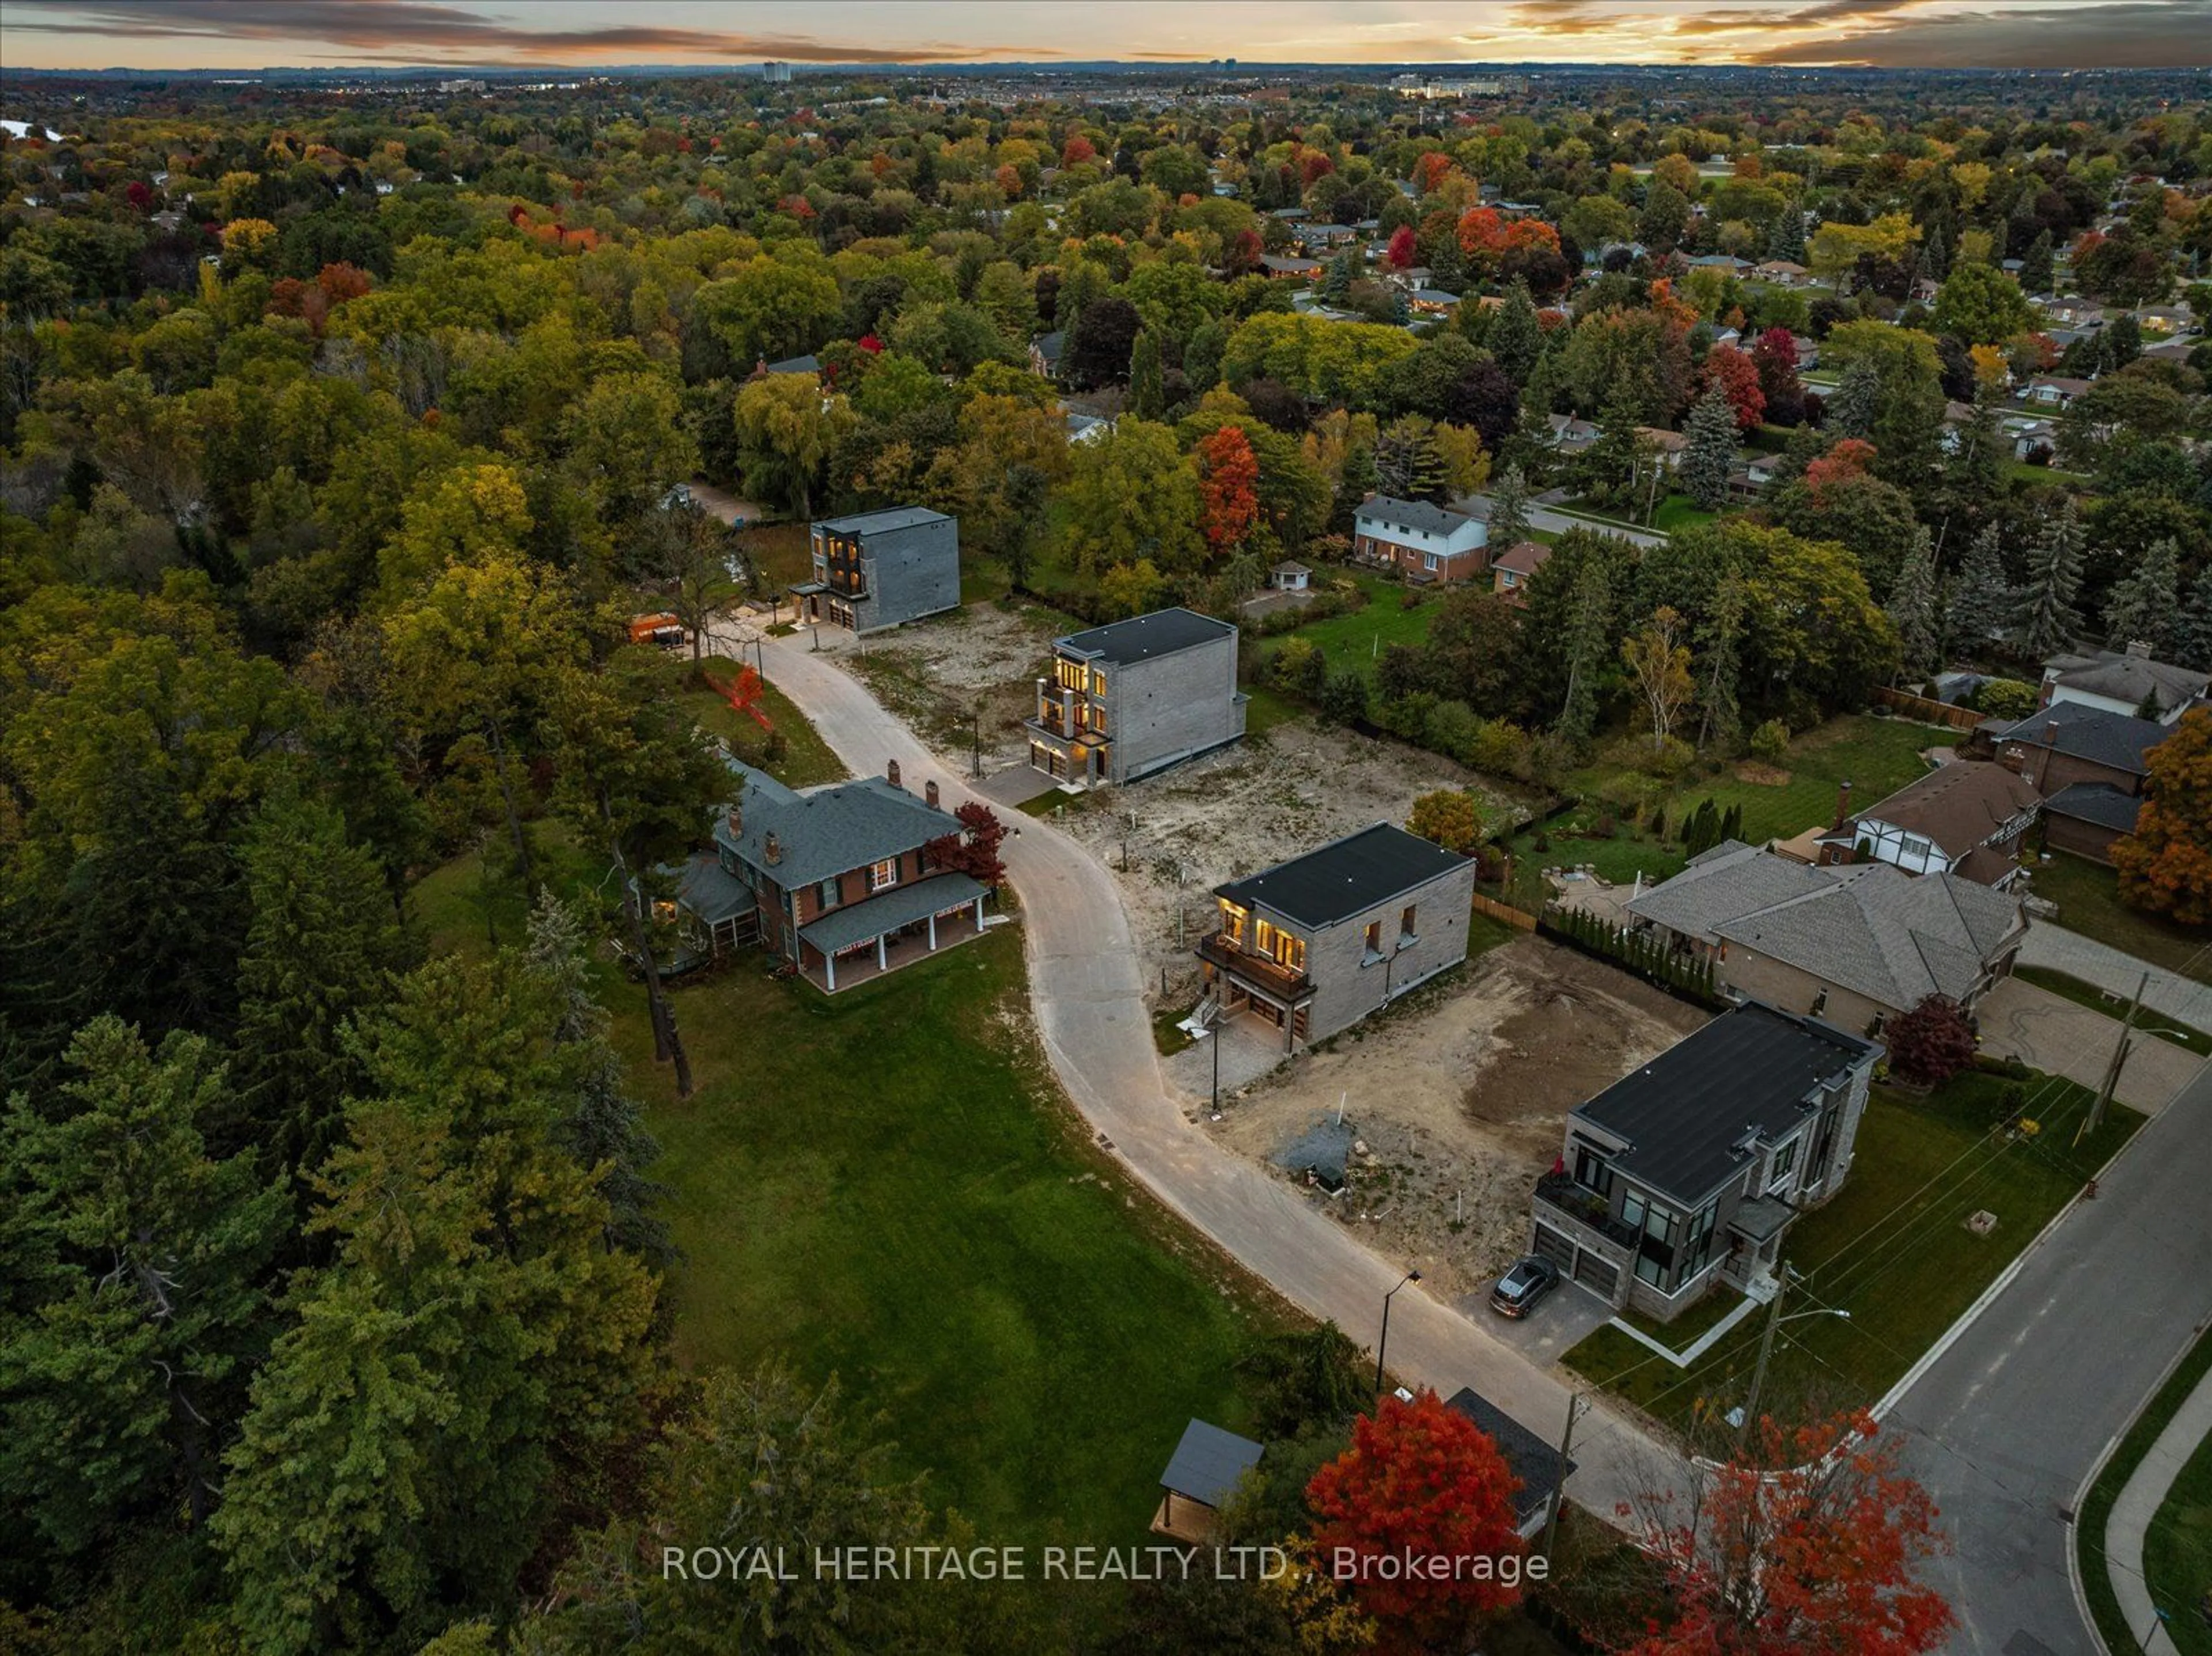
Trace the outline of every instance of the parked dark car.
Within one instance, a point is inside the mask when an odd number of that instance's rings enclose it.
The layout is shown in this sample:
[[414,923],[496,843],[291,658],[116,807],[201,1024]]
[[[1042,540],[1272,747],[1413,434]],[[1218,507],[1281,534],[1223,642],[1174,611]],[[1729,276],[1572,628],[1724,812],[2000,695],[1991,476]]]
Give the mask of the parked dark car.
[[1560,1283],[1559,1269],[1551,1259],[1532,1254],[1517,1260],[1500,1279],[1490,1297],[1492,1308],[1502,1315],[1516,1319],[1525,1316],[1531,1308]]

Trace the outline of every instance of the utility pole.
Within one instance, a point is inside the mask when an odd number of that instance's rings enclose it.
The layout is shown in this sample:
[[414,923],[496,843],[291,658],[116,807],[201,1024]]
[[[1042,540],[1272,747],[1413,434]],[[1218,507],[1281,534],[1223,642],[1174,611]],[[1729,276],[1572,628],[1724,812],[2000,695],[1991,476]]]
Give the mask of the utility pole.
[[2081,1128],[2077,1131],[2076,1144],[2098,1129],[2114,1092],[2131,1044],[2131,1032],[2148,986],[2148,970],[2141,975],[2138,988],[2127,1012],[2101,1084]]
[[1746,1438],[1756,1417],[1774,1339],[1780,1323],[1782,1303],[1794,1273],[1785,1262],[1779,1267],[1776,1291],[1770,1305],[1770,1313],[1762,1333],[1750,1391],[1742,1421],[1737,1428],[1739,1442]]
[[1564,1499],[1564,1485],[1568,1471],[1570,1454],[1575,1424],[1579,1412],[1587,1406],[1586,1393],[1574,1392],[1570,1394],[1565,1423],[1559,1446],[1559,1460],[1540,1550],[1541,1556],[1549,1560],[1552,1556]]

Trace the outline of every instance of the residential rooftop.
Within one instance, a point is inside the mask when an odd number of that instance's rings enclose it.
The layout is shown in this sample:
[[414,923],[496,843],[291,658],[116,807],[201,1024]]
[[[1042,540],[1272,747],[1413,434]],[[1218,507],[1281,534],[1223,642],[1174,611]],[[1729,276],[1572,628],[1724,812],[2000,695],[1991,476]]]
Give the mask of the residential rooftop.
[[1125,665],[1152,659],[1233,635],[1237,629],[1229,623],[1177,606],[1102,626],[1057,639],[1054,647],[1110,664]]
[[952,521],[945,513],[919,507],[901,507],[857,513],[834,519],[817,520],[812,526],[837,534],[862,536],[894,531],[934,522]]
[[1756,1140],[1782,1137],[1819,1107],[1820,1090],[1841,1086],[1853,1068],[1871,1061],[1881,1048],[1820,1022],[1751,1001],[1723,1013],[1571,1113],[1628,1143],[1612,1162],[1628,1177],[1693,1210],[1722,1188],[1746,1164]]
[[[957,818],[878,775],[794,792],[765,773],[736,761],[728,761],[738,781],[739,824],[733,832],[726,811],[716,813],[713,838],[787,889],[806,885],[902,853],[960,828]],[[769,857],[767,841],[771,834],[777,840],[775,858]]]
[[1356,518],[1389,525],[1448,537],[1469,520],[1486,520],[1487,503],[1480,515],[1472,510],[1449,509],[1425,501],[1409,501],[1380,494],[1368,495],[1358,507]]
[[1468,859],[1395,825],[1379,822],[1297,858],[1214,889],[1216,895],[1244,908],[1266,908],[1299,925],[1318,929],[1338,923],[1464,867]]
[[2205,693],[2212,675],[2154,659],[2143,650],[2057,656],[2045,664],[2045,684],[2140,706],[2151,699],[2161,713],[2185,704]]
[[1843,844],[1854,840],[1858,822],[1874,821],[1927,838],[1953,858],[1964,857],[2007,822],[2037,806],[2040,798],[2033,786],[2010,768],[1992,763],[1960,761],[1942,765],[1866,808],[1823,838]]
[[2158,722],[2072,701],[2060,701],[2025,718],[2008,723],[1993,722],[1981,726],[1996,743],[2021,743],[2050,747],[2059,753],[2138,775],[2147,774],[2146,752],[2172,737],[2174,730]]

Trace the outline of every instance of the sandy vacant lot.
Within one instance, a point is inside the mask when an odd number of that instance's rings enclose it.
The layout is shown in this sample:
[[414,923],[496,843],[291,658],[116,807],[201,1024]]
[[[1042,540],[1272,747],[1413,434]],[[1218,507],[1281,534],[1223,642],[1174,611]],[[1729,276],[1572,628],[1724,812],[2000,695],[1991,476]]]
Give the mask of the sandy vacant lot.
[[[1212,919],[1211,887],[1298,854],[1381,820],[1403,823],[1416,796],[1440,788],[1474,787],[1492,810],[1504,810],[1508,801],[1483,779],[1439,755],[1300,722],[1279,725],[1263,735],[1132,786],[1101,792],[1066,811],[1058,825],[1091,846],[1112,868],[1121,870],[1125,835],[1128,868],[1122,877],[1124,897],[1155,994],[1166,973],[1165,1006],[1188,1006],[1196,999],[1198,974],[1189,948]],[[1179,942],[1178,902],[1185,918]]]
[[1408,996],[1383,1019],[1357,1028],[1275,1072],[1228,1104],[1210,1131],[1261,1163],[1343,1104],[1366,1153],[1354,1153],[1352,1180],[1340,1196],[1313,1192],[1315,1204],[1358,1229],[1384,1255],[1416,1264],[1446,1299],[1479,1291],[1526,1245],[1528,1192],[1560,1150],[1567,1112],[1705,1022],[1703,1013],[1572,949],[1528,937],[1490,951],[1454,981]]
[[850,668],[890,707],[943,754],[965,758],[971,749],[970,715],[978,715],[985,772],[1027,761],[1028,745],[1021,725],[1034,711],[1036,679],[1048,670],[1052,640],[1060,629],[1042,611],[1026,609],[1012,612],[984,602],[908,625],[859,643],[840,637]]

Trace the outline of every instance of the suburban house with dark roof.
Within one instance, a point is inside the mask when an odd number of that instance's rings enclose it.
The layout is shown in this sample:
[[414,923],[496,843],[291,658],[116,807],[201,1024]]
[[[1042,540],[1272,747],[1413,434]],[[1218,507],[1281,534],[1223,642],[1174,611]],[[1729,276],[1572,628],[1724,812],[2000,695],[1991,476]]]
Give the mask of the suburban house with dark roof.
[[2131,642],[2124,651],[2057,656],[2045,664],[2039,705],[2046,707],[2073,702],[2117,714],[2149,718],[2163,725],[2172,725],[2205,693],[2212,675],[2152,659],[2148,644]]
[[1300,857],[1215,888],[1218,926],[1197,945],[1206,1002],[1227,1013],[1245,1013],[1281,1031],[1285,1052],[1338,1033],[1419,983],[1466,958],[1475,864],[1389,822],[1379,822]]
[[1986,885],[2002,887],[2018,877],[2021,842],[2038,816],[2041,800],[2035,789],[2014,773],[2001,766],[1956,761],[1942,765],[1853,816],[1848,813],[1850,784],[1844,783],[1835,825],[1816,840],[1816,860],[1824,864],[1870,859],[1890,863],[1911,874],[1952,872]]
[[1033,337],[1029,345],[1029,361],[1033,373],[1048,379],[1057,379],[1065,337],[1064,331],[1054,331]]
[[811,525],[812,579],[788,589],[800,607],[799,623],[825,622],[865,634],[959,607],[960,585],[957,519],[922,507],[897,507],[818,521]]
[[1947,996],[1971,1010],[1993,985],[2009,974],[2027,929],[2024,905],[2018,898],[1949,872],[1911,877],[1884,862],[1816,867],[1729,840],[1694,858],[1680,873],[1631,900],[1626,913],[1673,949],[1712,962],[1714,986],[1728,995],[1815,1016],[1842,1028],[1875,1032],[1887,1017],[1908,1011],[1932,993]]
[[1447,1400],[1445,1405],[1464,1416],[1492,1441],[1519,1487],[1512,1496],[1518,1533],[1531,1540],[1542,1529],[1550,1513],[1553,1495],[1576,1469],[1576,1463],[1562,1457],[1556,1445],[1540,1436],[1468,1387],[1463,1387]]
[[713,822],[714,849],[690,858],[678,883],[679,916],[696,944],[716,949],[754,938],[823,989],[833,992],[981,934],[987,889],[970,876],[937,865],[926,850],[930,842],[963,832],[958,819],[940,807],[934,780],[918,797],[903,787],[895,761],[886,774],[794,792],[765,773],[732,761],[738,794]]
[[2174,734],[2169,725],[2073,701],[2055,701],[2041,712],[2009,724],[1993,721],[1977,727],[1966,750],[1993,757],[1996,763],[2017,773],[2042,795],[2043,844],[2108,863],[2112,843],[2134,830],[2151,750]]
[[1486,567],[1488,502],[1471,500],[1462,510],[1448,509],[1424,501],[1407,501],[1376,493],[1364,499],[1355,515],[1352,550],[1356,561],[1394,569],[1407,580],[1421,583],[1456,581],[1479,575]]
[[1726,1012],[1570,1113],[1562,1158],[1537,1184],[1532,1201],[1532,1248],[1609,1302],[1669,1320],[1723,1278],[1742,1288],[1774,1274],[1784,1236],[1802,1210],[1828,1200],[1846,1179],[1880,1046],[1815,1020],[1749,1001]]
[[1171,608],[1055,639],[1051,676],[1036,680],[1037,711],[1027,722],[1031,766],[1060,780],[1081,783],[1133,781],[1243,737],[1249,698],[1237,688],[1237,628],[1182,608]]

